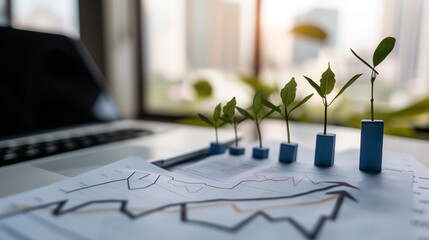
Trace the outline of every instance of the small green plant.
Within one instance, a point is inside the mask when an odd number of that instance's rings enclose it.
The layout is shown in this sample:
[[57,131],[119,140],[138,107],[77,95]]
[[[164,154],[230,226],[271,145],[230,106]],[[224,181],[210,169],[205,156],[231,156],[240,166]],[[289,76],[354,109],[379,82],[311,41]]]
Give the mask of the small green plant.
[[218,144],[218,128],[224,124],[223,120],[222,122],[221,119],[221,104],[219,103],[215,108],[213,113],[212,120],[204,115],[199,113],[198,112],[198,117],[204,122],[213,127],[214,127],[216,136],[216,144]]
[[311,94],[307,96],[300,101],[294,106],[292,108],[291,104],[295,101],[297,86],[297,82],[296,84],[295,78],[291,77],[293,78],[281,89],[280,94],[281,99],[284,107],[283,112],[279,107],[272,105],[268,107],[277,112],[285,119],[287,134],[288,143],[290,143],[290,133],[289,124],[290,114],[296,109],[301,106],[311,98],[314,94]]
[[275,111],[273,110],[272,110],[268,112],[263,111],[263,106],[269,107],[273,107],[271,103],[264,99],[263,93],[262,90],[258,90],[255,94],[253,99],[252,110],[252,114],[245,110],[239,107],[236,107],[236,108],[240,114],[241,114],[245,117],[250,119],[254,121],[257,130],[259,142],[259,147],[262,148],[262,139],[260,127],[261,122]]
[[327,95],[333,91],[336,81],[334,72],[330,69],[330,65],[328,62],[328,67],[326,71],[322,74],[320,81],[320,86],[316,84],[313,80],[308,77],[304,76],[304,77],[309,83],[316,91],[322,99],[322,100],[324,107],[324,130],[323,134],[326,135],[327,131],[327,111],[329,106],[350,86],[363,74],[358,74],[354,76],[348,81],[331,101],[328,101],[327,96]]
[[396,39],[392,37],[385,37],[379,44],[375,50],[373,54],[373,64],[372,66],[355,53],[352,49],[350,49],[353,54],[361,61],[372,70],[371,75],[370,82],[371,80],[371,97],[370,101],[371,105],[371,121],[374,121],[374,104],[373,106],[374,98],[374,83],[378,74],[380,74],[376,71],[375,67],[379,65],[390,53],[393,49],[395,45]]
[[235,146],[238,147],[238,135],[237,130],[238,124],[247,119],[247,117],[238,118],[235,114],[236,104],[236,99],[234,96],[223,108],[223,114],[221,118],[224,122],[229,124],[233,127],[235,135]]

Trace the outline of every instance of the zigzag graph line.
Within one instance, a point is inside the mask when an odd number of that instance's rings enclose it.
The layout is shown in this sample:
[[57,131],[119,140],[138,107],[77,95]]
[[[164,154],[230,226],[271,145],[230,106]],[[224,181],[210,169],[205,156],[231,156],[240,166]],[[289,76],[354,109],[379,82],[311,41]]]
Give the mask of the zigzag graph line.
[[[30,207],[0,215],[0,221],[19,215],[42,209],[51,208],[51,212],[53,216],[60,216],[73,213],[92,205],[110,204],[115,203],[119,204],[118,212],[126,216],[131,220],[136,220],[172,207],[180,207],[180,220],[185,223],[209,227],[228,232],[237,232],[257,217],[261,217],[270,222],[288,222],[299,231],[302,235],[308,239],[316,239],[322,227],[327,220],[335,220],[345,197],[357,201],[345,191],[330,192],[326,194],[337,194],[338,198],[334,208],[330,215],[320,217],[315,227],[311,230],[307,230],[291,217],[280,217],[278,218],[272,217],[263,210],[259,210],[254,213],[236,225],[231,227],[227,227],[204,221],[190,219],[188,216],[188,205],[224,202],[243,202],[273,200],[294,198],[318,192],[327,191],[331,189],[340,187],[357,188],[345,182],[324,181],[318,182],[313,181],[305,175],[301,180],[297,181],[292,177],[281,179],[274,179],[266,178],[262,180],[244,180],[230,187],[221,187],[203,183],[190,183],[182,181],[182,183],[189,184],[201,184],[208,187],[231,190],[246,182],[258,182],[271,181],[275,182],[291,180],[296,187],[304,178],[308,178],[313,184],[327,183],[332,185],[290,195],[272,197],[246,198],[221,198],[205,200],[179,202],[167,204],[138,213],[135,213],[128,208],[128,200],[120,199],[109,199],[88,201],[70,208],[64,208],[69,200],[62,200]],[[162,176],[158,175],[154,181],[145,187],[132,188],[130,184],[130,178],[136,173],[134,172],[127,178],[114,180],[84,187],[68,191],[62,190],[66,193],[70,193],[111,183],[122,181],[127,181],[127,186],[128,190],[132,190],[145,189],[156,184]],[[171,178],[171,181],[179,181],[173,177],[168,175],[162,175]],[[147,174],[139,179],[147,178],[151,174]]]
[[[165,174],[159,174],[154,181],[146,186],[142,187],[131,187],[130,180],[136,172],[136,170],[126,178],[108,181],[96,184],[86,186],[79,188],[68,190],[60,189],[65,193],[71,193],[112,183],[126,181],[128,190],[137,190],[146,189],[150,187],[155,185],[161,177],[165,177],[170,178],[169,183],[176,187],[184,187],[188,193],[194,193],[198,192],[205,187],[208,188],[220,190],[232,190],[236,188],[245,183],[251,183],[274,182],[284,182],[291,181],[294,187],[295,186],[299,185],[304,179],[308,179],[312,184],[317,185],[324,182],[316,182],[314,181],[306,175],[298,180],[296,180],[294,176],[282,178],[268,178],[263,174],[264,179],[255,179],[243,180],[233,185],[228,187],[218,186],[210,184],[203,182],[193,182],[185,181],[177,179],[173,176]],[[173,183],[175,182],[181,183],[189,185],[201,185],[205,186],[193,191],[186,186],[180,186]],[[145,173],[143,177],[137,178],[140,180],[145,179],[153,174]]]

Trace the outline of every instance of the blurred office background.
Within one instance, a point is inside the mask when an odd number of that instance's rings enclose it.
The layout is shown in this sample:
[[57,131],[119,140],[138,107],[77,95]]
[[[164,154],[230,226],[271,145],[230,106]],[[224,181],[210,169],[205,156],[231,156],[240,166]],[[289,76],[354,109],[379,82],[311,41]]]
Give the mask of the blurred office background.
[[[376,111],[386,123],[386,132],[406,136],[427,138],[429,130],[429,8],[429,2],[424,0],[308,0],[295,1],[283,0],[130,0],[126,1],[100,0],[0,0],[0,24],[26,29],[55,32],[82,39],[105,76],[126,117],[133,118],[150,118],[173,120],[195,116],[196,112],[209,112],[219,102],[225,103],[235,95],[239,105],[246,107],[250,104],[255,88],[263,88],[273,102],[279,101],[276,91],[294,76],[298,81],[298,96],[304,96],[314,92],[301,75],[306,75],[317,81],[329,62],[338,82],[337,90],[354,74],[365,73],[330,109],[330,123],[358,127],[361,119],[368,118],[370,93],[370,70],[351,54],[350,47],[371,63],[375,46],[386,36],[394,36],[397,40],[396,47],[390,56],[377,68],[380,73],[376,81],[375,92]],[[318,122],[323,121],[320,97],[316,96],[294,116],[296,120]]]

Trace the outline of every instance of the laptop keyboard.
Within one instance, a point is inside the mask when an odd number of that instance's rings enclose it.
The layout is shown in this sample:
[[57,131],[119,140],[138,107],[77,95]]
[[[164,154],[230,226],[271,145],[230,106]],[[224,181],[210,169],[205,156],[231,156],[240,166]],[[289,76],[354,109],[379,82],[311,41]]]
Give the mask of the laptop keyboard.
[[100,133],[62,139],[31,144],[26,144],[12,147],[0,148],[0,167],[26,161],[34,159],[53,155],[90,147],[139,137],[151,134],[150,130],[136,129],[125,129],[121,130]]

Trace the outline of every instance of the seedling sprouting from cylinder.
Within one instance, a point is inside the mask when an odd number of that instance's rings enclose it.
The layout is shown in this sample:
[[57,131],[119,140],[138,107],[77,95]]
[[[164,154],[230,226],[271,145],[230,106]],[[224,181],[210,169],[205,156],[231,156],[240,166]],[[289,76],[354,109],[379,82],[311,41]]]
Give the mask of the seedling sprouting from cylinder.
[[223,108],[223,114],[221,118],[224,122],[229,124],[233,127],[235,135],[235,146],[238,147],[238,135],[237,130],[239,122],[240,123],[246,119],[246,116],[240,118],[236,116],[235,112],[236,106],[236,100],[234,96]]
[[373,64],[372,66],[355,53],[352,49],[350,49],[353,54],[361,61],[367,66],[371,69],[371,79],[370,77],[371,85],[371,97],[370,101],[371,105],[371,121],[374,121],[374,83],[378,74],[379,74],[375,68],[377,66],[388,56],[393,49],[395,45],[396,39],[392,37],[385,37],[379,44],[375,50],[373,54]]
[[274,112],[274,110],[272,110],[268,112],[263,111],[264,106],[268,107],[272,104],[268,102],[268,101],[264,99],[262,90],[258,90],[255,94],[253,99],[252,110],[252,114],[247,111],[239,107],[235,107],[243,116],[252,120],[253,120],[256,126],[259,142],[259,147],[262,148],[262,139],[260,125],[262,121]]
[[322,99],[322,100],[324,107],[324,129],[323,134],[326,135],[327,131],[327,111],[329,106],[350,86],[363,74],[358,74],[354,76],[348,81],[331,101],[328,101],[327,96],[329,94],[333,91],[336,81],[334,72],[330,69],[330,65],[328,62],[328,67],[326,71],[322,74],[320,81],[320,85],[317,85],[313,80],[308,77],[304,76],[304,77],[309,83],[316,91]]
[[279,107],[273,105],[269,106],[271,109],[277,112],[285,119],[287,134],[288,143],[290,144],[291,143],[290,136],[290,132],[289,123],[290,115],[293,111],[301,106],[311,98],[314,94],[311,94],[307,96],[300,101],[294,106],[292,106],[292,105],[295,100],[297,87],[297,84],[294,77],[281,89],[280,94],[280,95],[283,105],[283,110]]
[[216,144],[218,144],[218,128],[224,124],[224,123],[221,119],[221,104],[219,103],[215,108],[213,114],[212,119],[209,118],[202,114],[198,113],[198,116],[202,121],[211,126],[214,127],[216,136]]

